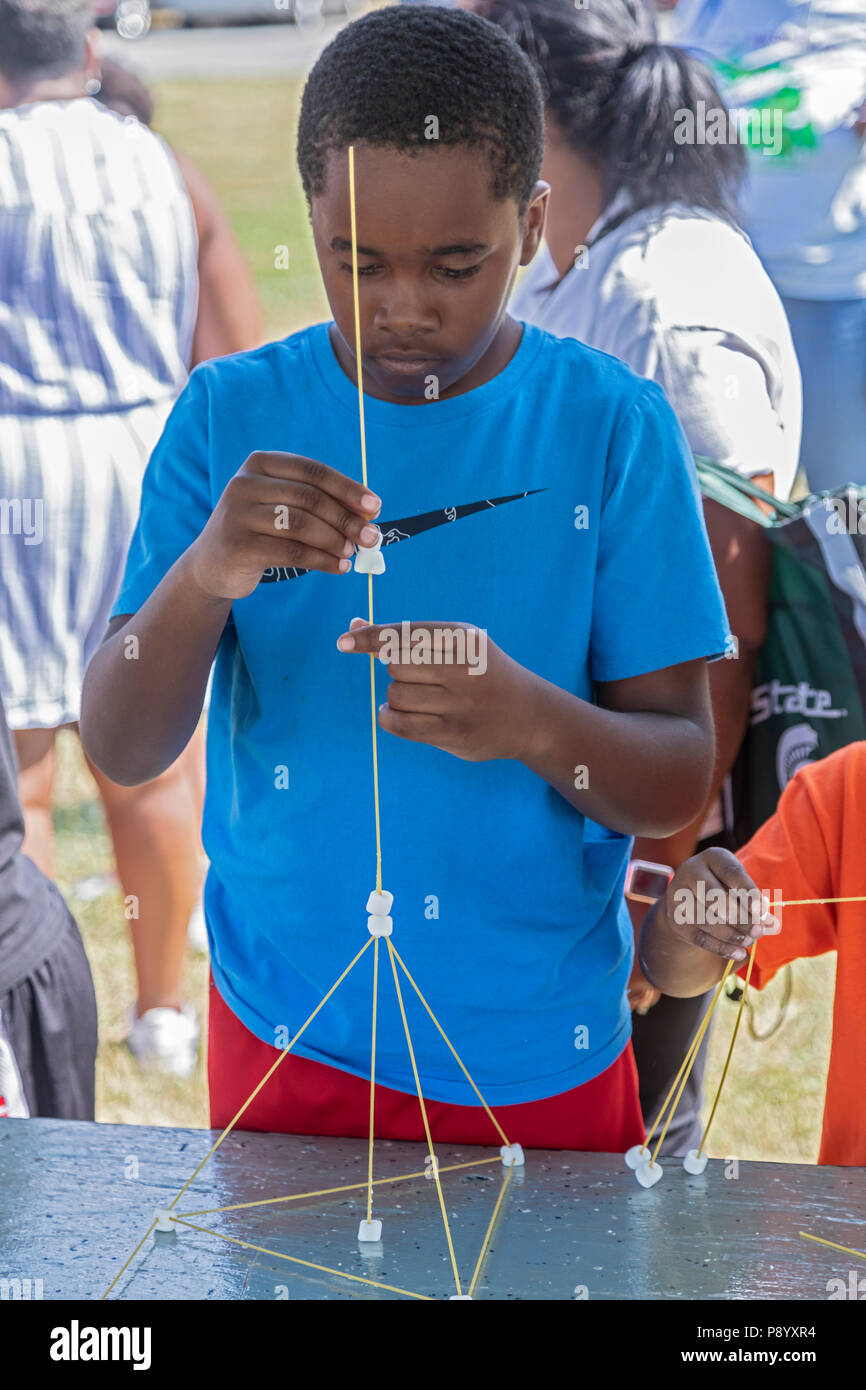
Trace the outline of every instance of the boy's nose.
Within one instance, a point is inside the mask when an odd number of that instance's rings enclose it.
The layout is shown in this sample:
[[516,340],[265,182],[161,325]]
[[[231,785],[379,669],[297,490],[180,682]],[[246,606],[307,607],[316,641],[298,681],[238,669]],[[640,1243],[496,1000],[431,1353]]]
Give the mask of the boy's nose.
[[374,327],[394,340],[394,347],[407,349],[415,346],[413,340],[416,336],[435,331],[441,326],[438,313],[418,295],[401,293],[393,296],[378,306],[374,318]]

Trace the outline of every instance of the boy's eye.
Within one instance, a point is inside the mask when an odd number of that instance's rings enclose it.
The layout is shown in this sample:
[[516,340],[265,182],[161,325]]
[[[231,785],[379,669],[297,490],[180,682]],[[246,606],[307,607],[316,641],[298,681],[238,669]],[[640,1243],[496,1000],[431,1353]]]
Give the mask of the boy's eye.
[[459,269],[443,266],[436,267],[436,270],[447,278],[454,280],[465,280],[477,274],[481,268],[481,264],[470,267]]
[[[445,278],[452,280],[465,280],[472,277],[480,271],[481,265],[479,264],[471,267],[458,269],[446,266],[437,266],[433,269]],[[366,266],[358,266],[358,272],[359,278],[372,275],[379,271],[382,267],[376,264]],[[352,264],[340,261],[339,270],[352,275]]]
[[[370,275],[376,272],[380,267],[375,264],[371,266],[358,266],[358,272],[359,278]],[[353,271],[351,263],[339,262],[339,269],[351,275]]]

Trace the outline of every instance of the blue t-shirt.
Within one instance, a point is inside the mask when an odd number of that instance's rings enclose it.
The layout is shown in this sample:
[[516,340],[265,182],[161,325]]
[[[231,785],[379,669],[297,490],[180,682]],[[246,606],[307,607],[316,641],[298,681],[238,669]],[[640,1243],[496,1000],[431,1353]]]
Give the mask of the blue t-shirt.
[[[593,699],[593,682],[619,680],[724,651],[728,631],[687,446],[661,390],[607,355],[527,326],[515,356],[496,378],[465,395],[413,407],[365,399],[370,486],[382,497],[387,572],[374,580],[376,619],[474,622],[516,661],[584,699]],[[379,732],[384,887],[394,894],[394,943],[486,1099],[506,1105],[556,1095],[596,1076],[617,1058],[631,1032],[625,992],[634,946],[622,888],[631,840],[588,821],[545,782],[515,761],[472,762]],[[367,938],[366,900],[375,883],[368,658],[338,653],[335,640],[366,607],[366,576],[269,571],[251,595],[235,603],[217,653],[209,716],[204,841],[211,863],[205,898],[214,976],[222,997],[253,1034],[276,1046],[294,1034]],[[297,452],[359,476],[358,393],[336,361],[325,324],[263,348],[199,366],[177,403],[146,471],[140,516],[115,614],[135,612],[201,530],[227,483],[254,449]],[[372,949],[303,1034],[297,1053],[362,1076],[370,1073]],[[406,981],[402,982],[424,1094],[438,1101],[478,1103]],[[408,1094],[415,1089],[386,954],[380,979],[377,1080]],[[377,663],[380,702],[389,679]]]

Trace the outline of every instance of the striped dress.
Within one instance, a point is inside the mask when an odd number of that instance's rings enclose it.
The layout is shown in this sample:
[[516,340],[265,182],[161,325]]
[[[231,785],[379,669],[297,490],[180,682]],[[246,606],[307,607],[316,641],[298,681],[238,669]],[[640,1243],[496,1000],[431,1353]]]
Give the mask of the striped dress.
[[55,727],[77,720],[85,664],[103,636],[137,514],[142,473],[174,399],[186,381],[197,304],[196,235],[191,206],[173,158],[163,142],[134,119],[120,117],[89,98],[25,105],[0,112],[0,686],[12,729]]

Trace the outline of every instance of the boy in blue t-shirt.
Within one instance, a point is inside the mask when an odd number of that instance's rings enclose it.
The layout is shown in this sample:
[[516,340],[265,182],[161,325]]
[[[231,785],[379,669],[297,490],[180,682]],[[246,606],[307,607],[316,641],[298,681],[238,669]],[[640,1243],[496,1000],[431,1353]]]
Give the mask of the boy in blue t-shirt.
[[[543,141],[542,94],[528,61],[500,30],[468,12],[409,7],[378,10],[344,28],[318,60],[305,89],[297,148],[320,265],[334,320],[263,348],[199,366],[175,408],[145,475],[141,513],[109,634],[87,671],[81,727],[88,754],[121,784],[150,779],[177,757],[198,722],[213,657],[204,838],[211,863],[206,900],[214,982],[210,1062],[213,1124],[232,1114],[364,942],[367,895],[375,885],[368,651],[388,657],[377,670],[383,886],[394,895],[394,942],[481,1091],[528,1144],[619,1150],[642,1137],[625,1001],[633,938],[622,890],[632,835],[670,835],[703,806],[714,758],[705,661],[724,652],[728,633],[686,445],[662,392],[608,356],[513,321],[505,310],[518,268],[532,258],[541,239],[549,188],[538,180]],[[371,956],[350,974],[244,1117],[244,1125],[310,1132],[365,1133],[370,1059]],[[421,1081],[441,1139],[490,1140],[489,1122],[411,989],[406,1002]],[[419,1136],[414,1082],[396,999],[379,981],[377,1132],[393,1138]],[[370,493],[361,486],[347,149],[355,144],[362,358]],[[349,621],[366,606],[367,579],[352,572],[351,552],[377,543],[376,519],[386,542],[387,571],[373,580],[378,628]],[[464,636],[466,651],[450,664],[426,637],[431,626]]]

